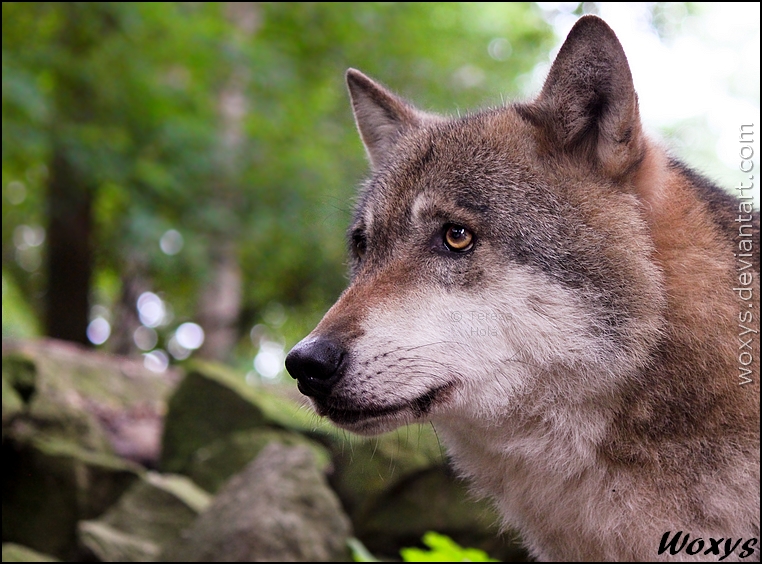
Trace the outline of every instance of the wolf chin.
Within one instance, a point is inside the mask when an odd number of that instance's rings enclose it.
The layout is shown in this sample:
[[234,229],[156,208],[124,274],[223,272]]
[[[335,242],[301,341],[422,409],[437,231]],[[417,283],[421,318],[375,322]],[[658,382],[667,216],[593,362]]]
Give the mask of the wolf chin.
[[[759,219],[744,191],[732,197],[673,158],[643,132],[633,82],[625,54],[613,31],[601,19],[586,15],[572,28],[537,99],[451,118],[422,112],[353,68],[345,75],[358,128],[373,172],[362,187],[349,233],[351,283],[315,329],[289,352],[285,366],[320,414],[356,434],[377,434],[414,422],[432,422],[456,466],[480,493],[493,499],[506,524],[517,527],[532,555],[541,560],[718,560],[716,554],[657,552],[667,530],[705,539],[759,538]],[[739,382],[739,348],[748,347],[751,377]],[[750,276],[747,294],[737,291],[741,270]],[[742,558],[736,550],[725,561]]]

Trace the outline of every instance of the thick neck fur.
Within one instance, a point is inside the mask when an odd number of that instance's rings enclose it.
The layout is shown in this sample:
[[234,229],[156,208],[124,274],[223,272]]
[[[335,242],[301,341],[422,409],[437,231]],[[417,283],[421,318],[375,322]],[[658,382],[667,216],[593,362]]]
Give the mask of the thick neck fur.
[[[566,367],[554,376],[580,382],[600,380],[604,371],[619,383],[614,393],[599,390],[596,396],[553,394],[551,388],[532,390],[518,407],[507,407],[503,415],[480,420],[463,413],[435,423],[458,469],[475,484],[477,492],[494,498],[507,524],[517,528],[535,557],[542,560],[707,560],[702,551],[695,555],[658,553],[659,542],[666,531],[690,533],[691,537],[746,539],[759,536],[759,489],[748,491],[749,483],[759,484],[759,381],[741,387],[738,382],[739,302],[732,290],[736,274],[730,242],[686,176],[673,167],[664,153],[651,144],[634,185],[653,235],[654,258],[663,273],[667,301],[661,338],[650,344],[650,364],[634,369],[590,365],[576,369]],[[759,330],[759,283],[754,290],[755,329]],[[759,344],[756,340],[753,373],[759,378]],[[535,375],[537,381],[548,381],[547,372]],[[724,560],[738,561],[739,549]]]

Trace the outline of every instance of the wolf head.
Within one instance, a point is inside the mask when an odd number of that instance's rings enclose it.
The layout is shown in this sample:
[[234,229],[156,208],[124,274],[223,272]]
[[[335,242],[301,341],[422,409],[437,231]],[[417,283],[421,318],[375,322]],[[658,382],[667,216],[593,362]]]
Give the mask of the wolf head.
[[345,74],[357,125],[373,172],[361,190],[349,235],[352,283],[315,329],[289,352],[285,366],[320,413],[350,431],[369,434],[424,420],[480,420],[486,424],[509,415],[519,419],[539,414],[551,402],[589,402],[606,397],[619,382],[647,362],[648,350],[658,335],[664,302],[661,275],[653,260],[646,215],[636,193],[638,176],[647,151],[630,70],[623,50],[612,30],[598,17],[580,18],[559,53],[538,99],[452,118],[424,113],[355,69]]

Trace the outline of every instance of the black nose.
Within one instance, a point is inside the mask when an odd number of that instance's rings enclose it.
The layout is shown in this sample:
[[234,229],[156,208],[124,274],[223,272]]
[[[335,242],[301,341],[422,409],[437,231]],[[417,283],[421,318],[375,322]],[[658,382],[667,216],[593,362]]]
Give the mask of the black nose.
[[298,381],[298,387],[303,394],[314,397],[324,397],[330,394],[331,389],[341,378],[342,361],[345,355],[343,348],[332,340],[325,337],[317,337],[298,343],[288,354],[285,361],[286,368],[292,377]]

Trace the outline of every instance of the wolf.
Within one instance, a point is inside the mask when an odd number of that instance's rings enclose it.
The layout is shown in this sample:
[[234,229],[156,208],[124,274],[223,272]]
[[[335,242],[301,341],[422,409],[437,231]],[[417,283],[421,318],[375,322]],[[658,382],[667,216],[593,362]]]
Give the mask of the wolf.
[[422,111],[355,69],[347,70],[346,79],[356,122],[372,171],[361,189],[348,235],[352,282],[311,333],[289,352],[285,365],[319,415],[352,432],[370,436],[410,423],[431,422],[459,472],[472,483],[476,492],[492,499],[506,524],[518,529],[533,558],[552,561],[759,560],[759,218],[744,187],[732,196],[681,163],[643,132],[631,72],[623,49],[612,29],[596,16],[584,16],[572,27],[537,98],[450,118]]

